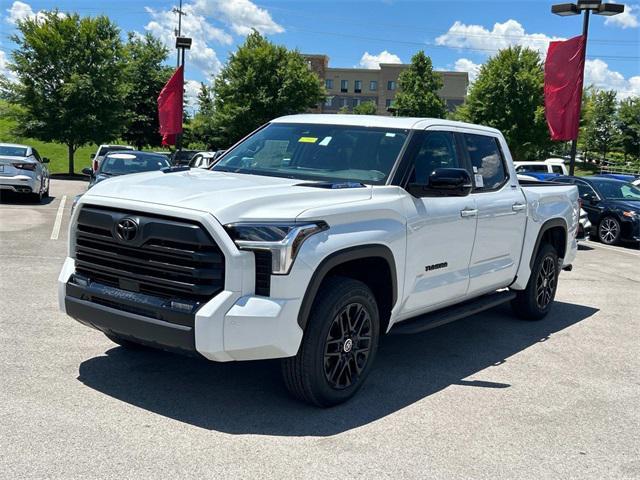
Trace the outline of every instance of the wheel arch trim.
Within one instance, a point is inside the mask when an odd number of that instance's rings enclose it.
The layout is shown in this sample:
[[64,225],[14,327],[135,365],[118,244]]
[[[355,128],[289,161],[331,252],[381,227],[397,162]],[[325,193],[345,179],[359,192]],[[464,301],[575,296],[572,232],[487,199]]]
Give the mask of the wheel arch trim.
[[565,236],[565,243],[568,235],[568,229],[566,221],[562,218],[552,218],[554,219],[547,220],[541,227],[538,233],[531,255],[529,262],[529,267],[533,269],[533,264],[537,255],[545,233],[553,228],[560,227],[564,230]]

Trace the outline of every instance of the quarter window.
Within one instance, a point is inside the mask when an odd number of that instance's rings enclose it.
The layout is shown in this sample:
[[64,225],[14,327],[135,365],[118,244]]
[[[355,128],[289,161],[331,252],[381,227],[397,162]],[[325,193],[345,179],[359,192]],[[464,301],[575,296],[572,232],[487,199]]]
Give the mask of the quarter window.
[[496,138],[490,136],[473,134],[464,134],[467,149],[475,177],[476,191],[489,191],[497,189],[505,183],[507,178],[507,174],[502,155]]

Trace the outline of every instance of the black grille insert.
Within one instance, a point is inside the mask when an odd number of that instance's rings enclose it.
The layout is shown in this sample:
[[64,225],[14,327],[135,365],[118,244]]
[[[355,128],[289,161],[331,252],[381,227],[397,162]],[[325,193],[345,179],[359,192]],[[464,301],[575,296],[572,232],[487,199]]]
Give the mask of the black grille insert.
[[[143,293],[169,299],[182,299],[203,303],[219,293],[224,287],[224,257],[220,249],[202,225],[194,221],[90,205],[84,205],[78,216],[76,243],[76,271],[90,280],[125,290]],[[130,240],[123,240],[117,233],[117,224],[126,218],[133,220],[137,226],[137,233]]]

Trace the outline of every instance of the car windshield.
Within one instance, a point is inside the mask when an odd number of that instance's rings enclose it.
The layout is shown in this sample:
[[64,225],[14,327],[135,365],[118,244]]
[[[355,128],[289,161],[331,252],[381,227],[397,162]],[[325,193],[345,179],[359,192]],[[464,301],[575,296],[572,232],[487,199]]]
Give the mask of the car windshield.
[[383,128],[311,124],[275,123],[267,126],[254,134],[226,153],[212,169],[216,171],[222,171],[310,180],[337,182],[358,182],[368,184],[384,184],[408,136],[409,130]]
[[109,147],[103,147],[101,148],[99,154],[98,152],[98,156],[104,156],[108,154],[110,152],[118,151],[127,150],[127,148],[122,146],[111,146]]
[[593,183],[596,187],[602,196],[608,199],[640,200],[640,189],[631,184],[620,181],[611,180],[607,181],[603,180],[593,180]]
[[27,147],[9,146],[3,145],[5,146],[0,146],[0,156],[5,156],[26,157],[27,155]]
[[98,173],[106,175],[119,175],[158,170],[171,166],[168,161],[160,155],[136,152],[137,153],[113,153],[106,156],[101,165]]

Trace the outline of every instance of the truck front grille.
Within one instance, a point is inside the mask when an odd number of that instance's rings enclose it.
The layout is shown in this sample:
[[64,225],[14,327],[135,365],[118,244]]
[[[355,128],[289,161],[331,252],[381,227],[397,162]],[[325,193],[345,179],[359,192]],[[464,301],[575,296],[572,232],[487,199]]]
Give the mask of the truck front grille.
[[[224,288],[224,257],[220,249],[202,225],[193,221],[138,212],[89,205],[85,205],[79,213],[75,248],[76,272],[92,281],[118,288],[122,290],[142,293],[168,299],[186,300],[199,304],[210,299]],[[125,233],[121,225],[131,227]]]

